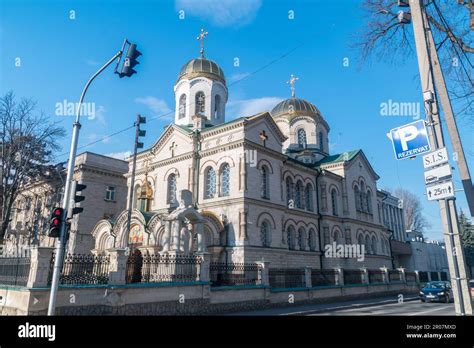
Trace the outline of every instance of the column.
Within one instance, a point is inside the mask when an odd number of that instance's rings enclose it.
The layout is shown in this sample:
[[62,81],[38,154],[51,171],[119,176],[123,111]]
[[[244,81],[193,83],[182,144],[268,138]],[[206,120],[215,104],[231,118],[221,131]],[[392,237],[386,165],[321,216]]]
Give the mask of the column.
[[305,273],[305,287],[308,288],[312,288],[312,284],[311,273],[312,272],[311,267],[307,266],[306,265],[304,269]]
[[171,230],[172,236],[170,246],[170,250],[175,251],[179,251],[180,235],[180,224],[179,220],[173,220],[171,223]]
[[344,286],[344,276],[343,269],[341,268],[337,268],[335,269],[336,273],[335,285]]
[[170,250],[171,234],[171,221],[165,220],[164,223],[164,236],[163,247],[163,251],[168,251]]
[[388,271],[387,267],[381,267],[380,269],[383,273],[382,272],[383,276],[383,283],[388,284],[389,282],[389,278]]
[[48,247],[32,246],[31,251],[31,258],[30,269],[27,284],[27,288],[44,287],[48,286],[48,279],[50,270],[50,266],[53,253],[55,249],[52,247]]
[[204,226],[202,222],[198,222],[193,225],[193,230],[194,228],[196,235],[197,233],[198,251],[199,252],[205,252],[207,251],[206,248],[204,232]]
[[108,285],[122,285],[126,283],[127,256],[125,253],[125,249],[112,248],[107,250],[108,254],[109,254],[110,260],[108,272],[109,276],[109,280]]
[[199,266],[197,274],[198,278],[197,280],[200,281],[204,282],[208,282],[211,280],[210,277],[210,271],[211,253],[205,252],[198,252],[196,256],[201,258],[201,262]]
[[370,283],[369,278],[368,269],[365,267],[361,267],[363,268],[360,268],[362,275],[362,283],[364,284],[368,284]]
[[264,286],[268,286],[270,285],[269,280],[269,268],[270,262],[268,261],[256,261],[256,262],[258,269],[258,276],[259,284]]

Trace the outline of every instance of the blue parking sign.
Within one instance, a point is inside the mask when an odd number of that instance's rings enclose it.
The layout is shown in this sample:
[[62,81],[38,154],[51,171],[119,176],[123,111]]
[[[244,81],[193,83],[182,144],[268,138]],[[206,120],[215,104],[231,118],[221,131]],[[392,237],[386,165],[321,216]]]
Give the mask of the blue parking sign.
[[416,156],[431,151],[428,135],[424,120],[419,120],[394,129],[390,130],[390,137],[392,141],[396,159],[400,160]]

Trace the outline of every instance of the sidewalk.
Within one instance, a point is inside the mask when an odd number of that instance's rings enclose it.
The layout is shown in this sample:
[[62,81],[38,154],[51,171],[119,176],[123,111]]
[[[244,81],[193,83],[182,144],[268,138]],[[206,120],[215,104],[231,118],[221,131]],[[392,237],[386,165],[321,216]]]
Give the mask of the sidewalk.
[[[383,297],[367,299],[354,300],[331,303],[297,305],[260,310],[254,311],[232,313],[226,314],[233,316],[267,316],[290,315],[304,315],[348,309],[352,309],[368,307],[394,303],[398,302],[398,296],[389,296],[387,297]],[[415,295],[405,295],[403,301],[405,302],[418,300],[420,298]]]

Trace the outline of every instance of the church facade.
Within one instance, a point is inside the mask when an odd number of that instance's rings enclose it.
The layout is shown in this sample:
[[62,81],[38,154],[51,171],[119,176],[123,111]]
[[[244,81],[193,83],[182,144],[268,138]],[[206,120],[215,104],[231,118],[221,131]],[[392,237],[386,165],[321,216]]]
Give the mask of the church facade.
[[[129,171],[126,175],[128,190],[133,190],[131,229],[127,229],[128,211],[124,210],[116,218],[99,220],[92,231],[95,242],[93,253],[104,253],[111,248],[132,248],[142,253],[169,253],[188,254],[196,252],[209,252],[215,262],[242,262],[269,261],[271,267],[290,268],[309,266],[313,268],[341,267],[350,269],[392,267],[392,258],[390,244],[391,233],[384,224],[380,211],[382,196],[377,194],[377,175],[361,149],[332,155],[329,148],[329,125],[317,107],[308,101],[295,96],[294,85],[297,78],[291,76],[292,95],[271,110],[226,121],[225,110],[228,94],[225,76],[218,64],[206,58],[201,50],[201,57],[190,60],[182,68],[174,87],[176,105],[175,119],[151,147],[137,155],[136,177],[132,184],[132,158],[129,159]],[[360,247],[364,257],[327,253],[327,248],[338,245]]]

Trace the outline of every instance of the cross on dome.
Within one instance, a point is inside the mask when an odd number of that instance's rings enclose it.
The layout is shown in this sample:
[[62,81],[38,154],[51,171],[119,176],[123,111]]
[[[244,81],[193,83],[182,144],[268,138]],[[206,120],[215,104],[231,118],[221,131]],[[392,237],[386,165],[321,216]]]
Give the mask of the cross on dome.
[[291,86],[292,98],[296,97],[295,96],[295,83],[298,79],[299,81],[299,77],[297,77],[292,74],[290,76],[290,80],[285,83],[292,85]]
[[200,48],[201,59],[202,58],[204,58],[204,39],[208,34],[209,33],[202,28],[200,33],[196,39],[200,41],[201,50]]

